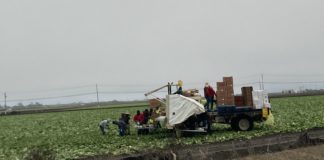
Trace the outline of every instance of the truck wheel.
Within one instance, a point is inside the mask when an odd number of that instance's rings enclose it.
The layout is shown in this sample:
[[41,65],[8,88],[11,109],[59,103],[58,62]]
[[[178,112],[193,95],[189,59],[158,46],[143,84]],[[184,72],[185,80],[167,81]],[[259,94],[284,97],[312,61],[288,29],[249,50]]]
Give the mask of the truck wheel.
[[241,131],[249,131],[253,129],[253,120],[249,117],[241,117],[237,119],[236,124],[237,129]]

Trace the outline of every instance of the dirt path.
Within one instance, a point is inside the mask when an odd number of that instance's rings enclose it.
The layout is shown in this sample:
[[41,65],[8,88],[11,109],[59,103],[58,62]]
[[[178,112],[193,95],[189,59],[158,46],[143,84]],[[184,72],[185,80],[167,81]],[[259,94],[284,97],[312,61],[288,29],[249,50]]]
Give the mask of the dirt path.
[[109,155],[101,155],[79,158],[79,160],[107,160],[111,159],[118,160],[158,160],[162,159],[167,160],[171,160],[175,159],[180,160],[230,160],[234,159],[239,160],[288,160],[292,159],[301,160],[324,160],[324,128],[313,129],[306,132],[298,133],[287,133],[270,135],[256,138],[249,140],[237,140],[219,143],[208,144],[187,146],[171,146],[167,149],[154,151],[146,151],[141,153],[130,155],[113,156]]
[[324,160],[324,145],[318,145],[320,146],[315,146],[302,148],[289,150],[284,151],[275,153],[268,153],[261,155],[257,155],[249,156],[244,158],[236,159],[237,160]]

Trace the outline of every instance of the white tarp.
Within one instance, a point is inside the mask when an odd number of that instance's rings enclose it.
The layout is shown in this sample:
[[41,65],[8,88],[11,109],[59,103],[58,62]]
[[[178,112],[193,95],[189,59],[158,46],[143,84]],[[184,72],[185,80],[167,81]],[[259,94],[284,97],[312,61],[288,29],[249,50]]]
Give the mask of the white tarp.
[[255,109],[262,109],[264,107],[271,108],[271,104],[270,106],[268,95],[266,91],[262,90],[256,90],[252,92],[253,98],[253,104]]
[[168,125],[173,126],[177,124],[179,124],[183,122],[191,116],[196,114],[200,114],[204,112],[205,112],[204,106],[198,102],[190,98],[175,94],[176,95],[167,95],[167,102],[168,104],[166,112],[167,112],[167,117]]

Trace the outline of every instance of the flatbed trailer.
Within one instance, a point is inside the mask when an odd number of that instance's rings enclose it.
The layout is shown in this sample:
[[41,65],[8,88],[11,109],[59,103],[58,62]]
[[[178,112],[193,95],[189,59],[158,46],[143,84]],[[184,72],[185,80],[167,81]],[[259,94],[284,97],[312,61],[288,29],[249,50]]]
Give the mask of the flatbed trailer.
[[[230,124],[233,130],[247,131],[252,130],[254,125],[254,122],[261,122],[265,120],[266,120],[263,109],[255,109],[251,106],[218,106],[216,110],[214,111],[207,111],[208,121],[209,124],[216,123]],[[210,125],[208,128],[210,129]]]
[[[267,119],[265,113],[269,113],[269,109],[263,110],[265,109],[255,109],[249,106],[218,106],[216,110],[211,111],[209,110],[204,113],[190,117],[186,121],[175,127],[176,132],[206,132],[206,133],[211,131],[211,125],[215,123],[227,124],[231,125],[231,129],[238,131],[249,131],[253,129],[255,122],[261,122]],[[177,136],[182,134],[181,133],[177,133]]]

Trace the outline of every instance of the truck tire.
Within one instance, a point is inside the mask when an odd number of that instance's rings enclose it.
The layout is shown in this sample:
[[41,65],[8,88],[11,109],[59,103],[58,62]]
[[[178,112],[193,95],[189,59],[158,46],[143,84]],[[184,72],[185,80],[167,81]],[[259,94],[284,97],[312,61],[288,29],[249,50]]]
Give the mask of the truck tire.
[[236,122],[236,126],[235,124],[236,130],[243,131],[249,131],[253,129],[254,123],[252,118],[245,116],[241,117],[239,117],[235,120]]

